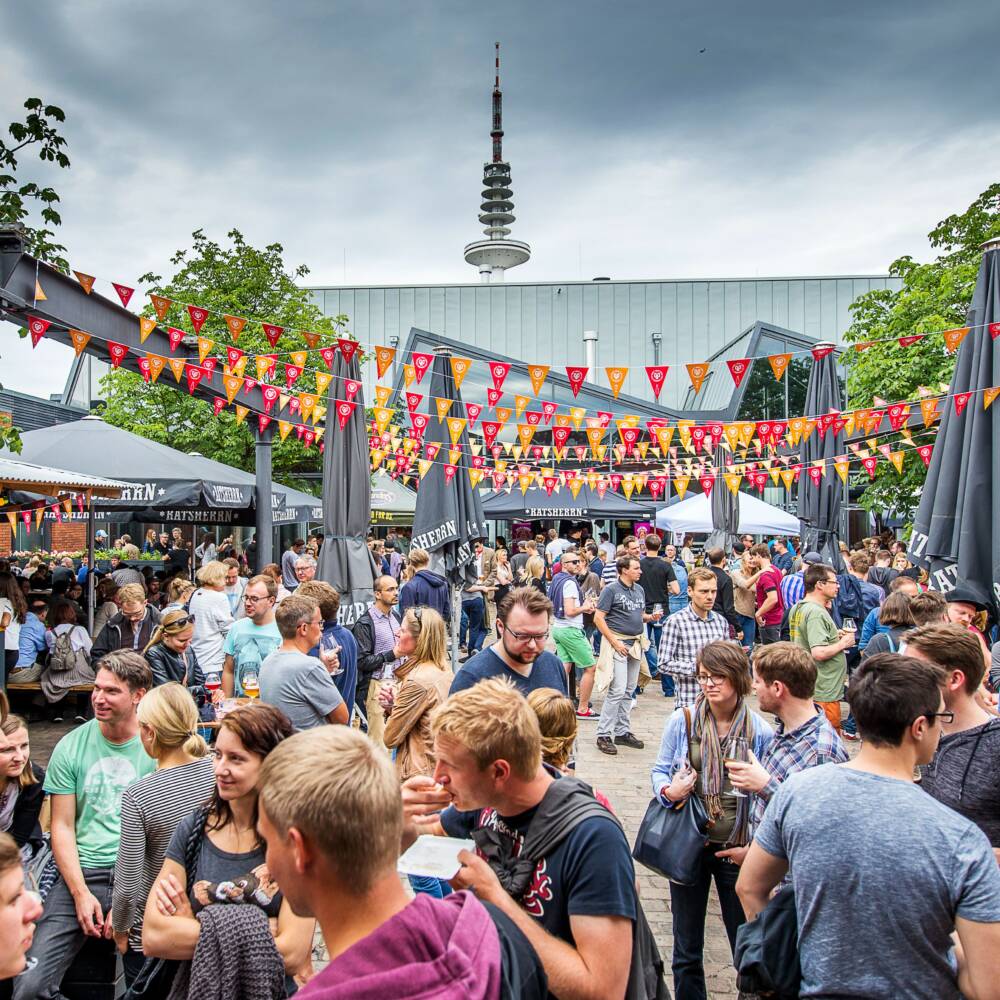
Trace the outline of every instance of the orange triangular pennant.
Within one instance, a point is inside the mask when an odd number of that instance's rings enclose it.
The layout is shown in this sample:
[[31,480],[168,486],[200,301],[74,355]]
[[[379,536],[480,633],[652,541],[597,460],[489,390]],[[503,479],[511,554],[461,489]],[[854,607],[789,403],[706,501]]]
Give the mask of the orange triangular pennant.
[[233,403],[243,384],[242,378],[232,375],[223,376],[223,383],[227,399],[229,404]]
[[198,336],[197,341],[199,360],[199,364],[203,364],[208,354],[214,345],[214,341],[210,339]]
[[528,366],[528,373],[534,395],[538,396],[550,369],[548,365],[533,364]]
[[700,392],[701,387],[710,369],[709,363],[689,363],[686,366],[692,385],[696,393]]
[[471,368],[471,359],[464,357],[450,357],[450,363],[456,390],[461,388],[462,383]]
[[76,356],[80,356],[87,346],[91,339],[91,335],[82,331],[74,329],[70,329],[69,333]]
[[146,355],[149,365],[149,369],[152,382],[155,383],[166,365],[166,361],[163,357],[148,353]]
[[620,392],[623,386],[628,373],[628,368],[620,366],[612,366],[605,369],[614,398],[618,398]]
[[73,272],[86,294],[91,294],[95,281],[95,277],[75,270]]
[[177,382],[179,383],[184,372],[185,362],[183,358],[169,358],[171,359],[166,359]]
[[792,357],[790,353],[770,355],[768,359],[776,380],[780,381],[787,369]]
[[382,379],[394,360],[396,352],[395,348],[378,345],[375,349],[377,372],[377,378]]
[[144,343],[146,340],[156,327],[156,322],[154,319],[146,317],[139,317],[140,335],[140,343]]

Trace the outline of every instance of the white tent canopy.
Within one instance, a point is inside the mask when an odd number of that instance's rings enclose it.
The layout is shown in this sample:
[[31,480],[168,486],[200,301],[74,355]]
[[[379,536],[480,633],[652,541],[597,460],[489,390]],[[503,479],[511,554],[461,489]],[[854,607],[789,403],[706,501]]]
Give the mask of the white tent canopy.
[[[744,492],[739,492],[739,532],[753,534],[780,534],[798,536],[800,529],[800,523],[797,517]],[[713,529],[710,498],[703,493],[694,495],[676,504],[659,510],[656,516],[656,526],[664,530],[697,534],[709,533]]]

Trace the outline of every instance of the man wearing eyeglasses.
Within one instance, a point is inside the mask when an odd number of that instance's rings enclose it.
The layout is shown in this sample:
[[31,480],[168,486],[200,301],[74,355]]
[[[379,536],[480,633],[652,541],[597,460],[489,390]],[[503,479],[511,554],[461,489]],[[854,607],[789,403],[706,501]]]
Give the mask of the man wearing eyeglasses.
[[918,996],[946,1000],[997,997],[996,957],[1000,950],[1000,872],[986,836],[973,822],[934,799],[913,783],[914,767],[930,763],[938,747],[946,717],[941,689],[949,674],[929,661],[883,652],[862,661],[851,682],[849,698],[862,740],[861,750],[852,762],[808,768],[783,780],[768,806],[742,866],[736,889],[748,920],[754,918],[767,904],[772,889],[790,871],[798,926],[798,949],[802,972],[800,995],[810,997],[847,996],[884,1000]]
[[319,644],[323,629],[323,621],[318,602],[309,597],[293,595],[282,602],[274,615],[283,643],[262,663],[259,678],[261,700],[280,709],[289,719],[296,730],[300,731],[321,726],[327,723],[346,724],[348,720],[347,705],[322,659],[309,655],[309,651]]
[[818,666],[816,686],[813,697],[839,735],[842,731],[841,706],[847,675],[846,650],[855,646],[856,632],[852,629],[838,628],[829,612],[839,590],[839,581],[833,569],[825,564],[809,565],[804,574],[805,596],[789,611],[789,629],[791,641],[810,652]]
[[225,655],[222,680],[222,690],[225,697],[229,698],[243,695],[242,677],[249,671],[259,676],[262,663],[283,641],[275,621],[275,604],[278,584],[269,576],[261,575],[252,578],[247,582],[243,595],[244,617],[239,618],[228,631],[223,648]]
[[152,633],[160,621],[160,612],[147,604],[145,588],[141,583],[128,583],[120,588],[117,597],[121,610],[108,621],[95,640],[91,652],[92,662],[96,664],[100,658],[110,652],[122,649],[132,649],[142,653],[150,641]]
[[494,677],[506,677],[525,695],[536,688],[553,688],[567,695],[567,678],[561,659],[544,649],[551,629],[552,602],[533,587],[520,587],[510,591],[498,606],[496,628],[498,636],[497,641],[466,661],[455,676],[450,689],[450,694],[470,688],[482,680]]

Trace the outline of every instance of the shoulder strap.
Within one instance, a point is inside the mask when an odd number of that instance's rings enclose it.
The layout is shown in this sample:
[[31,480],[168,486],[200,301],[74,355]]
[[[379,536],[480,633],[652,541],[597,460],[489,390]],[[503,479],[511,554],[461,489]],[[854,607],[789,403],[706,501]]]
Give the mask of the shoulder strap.
[[691,764],[691,718],[689,706],[684,706],[683,710],[685,721],[685,725],[687,740],[687,753],[688,763]]
[[202,841],[205,835],[205,828],[210,810],[207,806],[199,810],[197,820],[193,825],[185,846],[185,870],[187,881],[187,893],[191,892],[195,879]]
[[886,637],[890,652],[895,653],[897,652],[897,648],[895,640],[891,633],[886,633]]

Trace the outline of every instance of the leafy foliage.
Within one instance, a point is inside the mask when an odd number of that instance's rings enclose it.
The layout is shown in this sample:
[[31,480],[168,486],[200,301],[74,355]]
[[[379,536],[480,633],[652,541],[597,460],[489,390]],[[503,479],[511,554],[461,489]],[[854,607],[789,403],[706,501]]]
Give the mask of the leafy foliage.
[[[174,300],[164,323],[183,329],[192,329],[185,304],[197,304],[212,311],[200,335],[216,341],[218,354],[232,341],[222,314],[275,323],[289,330],[305,330],[329,337],[336,334],[335,323],[347,322],[343,315],[334,322],[323,315],[307,293],[295,283],[309,272],[303,264],[288,273],[283,260],[283,247],[275,242],[259,250],[249,245],[239,229],[228,232],[229,247],[209,239],[200,228],[192,234],[192,247],[175,252],[170,262],[178,269],[169,281],[151,273],[140,276],[139,282],[149,290]],[[254,439],[249,424],[253,417],[238,426],[231,406],[215,417],[208,403],[188,395],[166,370],[157,383],[147,386],[139,375],[119,369],[110,371],[101,383],[106,401],[101,415],[110,423],[186,452],[193,452],[251,472],[254,467]],[[308,489],[298,475],[321,469],[321,457],[315,445],[308,451],[293,433],[283,443],[275,436],[273,452],[274,479]],[[250,322],[240,336],[238,346],[249,354],[272,352],[258,323]],[[307,370],[295,386],[300,391],[314,390],[313,378]],[[324,363],[313,355],[308,367],[322,367]],[[288,350],[284,344],[293,334],[286,333],[278,349]]]
[[[70,161],[64,150],[67,141],[58,133],[57,124],[65,121],[64,112],[56,106],[46,105],[38,98],[30,98],[23,104],[26,111],[25,120],[9,123],[6,137],[0,135],[0,225],[16,223],[24,226],[25,245],[28,252],[68,272],[68,263],[64,256],[65,247],[53,241],[53,227],[61,224],[61,218],[55,206],[61,199],[51,187],[43,187],[38,182],[18,177],[19,157],[34,146],[42,163],[54,163],[63,168],[69,167]],[[18,429],[6,421],[0,421],[0,447],[19,453],[22,445]],[[26,225],[34,205],[40,205],[41,228]],[[26,330],[19,335],[27,336]]]
[[[932,246],[942,251],[934,261],[922,264],[905,255],[891,264],[889,273],[902,279],[900,290],[876,289],[859,297],[851,307],[853,321],[844,338],[850,343],[884,340],[942,330],[963,325],[976,282],[984,240],[1000,235],[1000,182],[985,190],[964,213],[951,215],[939,223],[928,235]],[[848,368],[848,408],[872,407],[876,398],[892,401],[917,398],[919,387],[936,388],[950,381],[956,358],[946,352],[941,337],[928,337],[906,348],[895,343],[877,344],[862,351],[846,351],[842,359]],[[889,463],[879,462],[873,482],[864,474],[855,480],[867,484],[860,502],[866,510],[879,513],[893,508],[908,521],[915,513],[927,468],[915,453],[907,452],[902,477]],[[931,440],[927,434],[916,433],[918,444]],[[882,436],[879,443],[893,440]]]
[[61,217],[55,206],[61,200],[53,188],[18,177],[19,155],[35,147],[40,161],[68,168],[70,161],[64,150],[66,139],[58,133],[58,125],[65,121],[64,111],[53,105],[46,105],[38,98],[30,98],[25,103],[26,114],[24,120],[10,123],[7,138],[0,136],[0,223],[25,223],[31,214],[33,204],[40,206],[39,214],[42,225],[37,228],[26,225],[26,249],[33,255],[66,272],[70,268],[64,256],[65,247],[53,241],[53,227],[61,225]]

